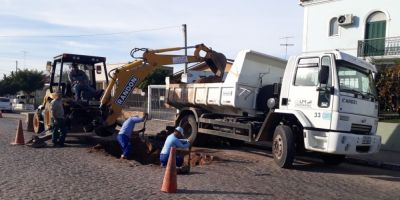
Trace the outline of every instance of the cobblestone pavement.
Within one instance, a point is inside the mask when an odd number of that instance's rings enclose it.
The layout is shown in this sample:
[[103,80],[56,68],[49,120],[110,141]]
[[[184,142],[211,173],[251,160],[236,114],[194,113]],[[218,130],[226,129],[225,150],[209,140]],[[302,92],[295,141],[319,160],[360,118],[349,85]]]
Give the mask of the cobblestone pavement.
[[[0,121],[0,199],[358,199],[400,199],[400,172],[345,164],[335,167],[329,167],[319,163],[303,161],[298,161],[295,169],[290,170],[280,169],[274,165],[270,152],[248,147],[244,147],[238,150],[218,149],[206,149],[224,160],[192,168],[191,175],[178,175],[178,194],[167,194],[160,192],[164,169],[153,165],[141,165],[134,161],[121,161],[111,156],[106,156],[101,153],[89,153],[87,145],[81,144],[71,137],[67,139],[68,146],[64,148],[47,148],[35,149],[25,146],[11,146],[10,143],[14,137],[19,115],[13,114],[4,114]],[[161,127],[159,122],[154,122],[153,126]],[[26,141],[29,134],[25,131]]]

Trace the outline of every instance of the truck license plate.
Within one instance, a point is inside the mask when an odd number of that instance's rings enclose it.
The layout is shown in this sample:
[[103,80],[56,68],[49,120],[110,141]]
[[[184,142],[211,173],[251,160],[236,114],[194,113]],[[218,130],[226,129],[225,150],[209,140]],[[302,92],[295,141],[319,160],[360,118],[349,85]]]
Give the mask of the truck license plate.
[[363,144],[371,144],[371,137],[369,136],[363,136],[362,143]]

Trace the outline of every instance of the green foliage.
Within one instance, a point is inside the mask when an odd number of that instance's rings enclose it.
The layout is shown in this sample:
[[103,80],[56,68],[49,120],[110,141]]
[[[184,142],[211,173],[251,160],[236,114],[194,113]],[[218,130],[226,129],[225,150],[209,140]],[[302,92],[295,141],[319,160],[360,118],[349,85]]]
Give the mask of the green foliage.
[[0,96],[4,96],[4,95],[8,94],[12,95],[17,93],[19,90],[18,91],[18,86],[15,82],[14,80],[15,78],[15,74],[13,72],[8,76],[4,75],[3,79],[0,82]]
[[158,68],[151,74],[146,77],[138,86],[138,88],[143,90],[146,91],[147,91],[148,84],[149,85],[160,85],[165,84],[165,78],[171,75],[170,71],[162,68]]
[[400,77],[400,65],[396,65],[398,66],[386,67],[380,72],[379,73],[376,82],[377,89],[378,91],[378,95],[380,106],[380,111],[383,112],[398,112],[400,113]]
[[12,72],[10,76],[4,76],[3,80],[0,81],[0,95],[4,95],[8,94],[11,95],[15,94],[19,91],[23,91],[24,93],[29,95],[33,92],[35,91],[43,88],[45,80],[45,75],[40,71],[34,70],[30,70],[24,69],[26,70],[22,70],[15,72],[17,73]]

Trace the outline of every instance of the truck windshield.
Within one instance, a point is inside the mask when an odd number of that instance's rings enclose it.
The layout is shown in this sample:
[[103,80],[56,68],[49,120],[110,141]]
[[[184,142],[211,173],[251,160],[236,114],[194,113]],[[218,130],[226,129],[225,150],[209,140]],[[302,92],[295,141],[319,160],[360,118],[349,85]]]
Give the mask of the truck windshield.
[[337,64],[338,77],[339,81],[339,86],[340,92],[344,92],[353,94],[355,96],[362,96],[360,97],[371,99],[371,98],[376,99],[377,95],[375,84],[373,80],[372,73],[370,73],[353,64],[349,63],[345,61],[338,61]]

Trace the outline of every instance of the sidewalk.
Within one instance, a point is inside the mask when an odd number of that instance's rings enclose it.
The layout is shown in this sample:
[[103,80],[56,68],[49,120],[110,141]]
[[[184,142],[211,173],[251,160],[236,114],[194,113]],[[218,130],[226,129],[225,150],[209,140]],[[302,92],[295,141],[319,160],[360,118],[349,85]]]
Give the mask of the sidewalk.
[[357,164],[361,165],[365,165],[387,169],[396,170],[400,170],[400,152],[388,151],[384,151],[382,150],[378,153],[369,155],[365,155],[349,156],[346,158],[349,163]]

